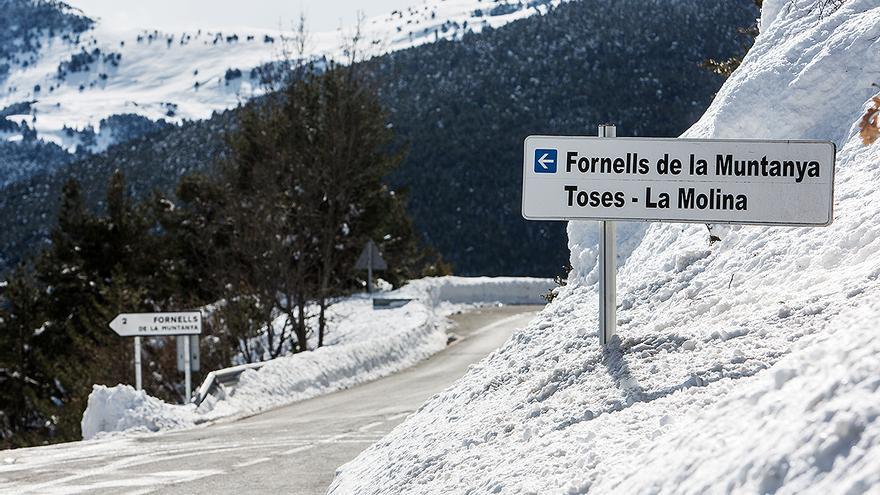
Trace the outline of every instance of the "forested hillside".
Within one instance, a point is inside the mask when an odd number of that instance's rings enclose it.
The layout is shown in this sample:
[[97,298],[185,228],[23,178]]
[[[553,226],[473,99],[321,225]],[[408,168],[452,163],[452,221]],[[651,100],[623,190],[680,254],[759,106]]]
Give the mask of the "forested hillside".
[[116,168],[126,175],[129,192],[140,198],[145,198],[154,190],[172,192],[180,177],[195,171],[202,170],[223,157],[226,151],[225,133],[232,129],[234,112],[226,112],[205,121],[187,123],[179,127],[171,126],[125,143],[111,147],[107,152],[92,156],[55,172],[42,172],[25,181],[15,183],[2,190],[0,197],[0,216],[6,219],[0,235],[0,267],[10,267],[45,245],[61,199],[61,192],[66,178],[71,175],[81,182],[85,201],[93,207],[101,207],[109,177]]
[[[4,87],[11,71],[17,69],[25,70],[33,65],[37,59],[38,53],[49,36],[66,42],[74,39],[93,25],[93,21],[62,2],[47,0],[0,0],[0,80],[0,87],[4,92],[13,93],[19,89],[14,86]],[[82,154],[67,153],[55,144],[38,141],[30,118],[26,120],[22,117],[32,113],[31,99],[11,105],[0,105],[0,188],[15,179],[29,175],[34,170],[52,168],[83,158]],[[8,142],[7,138],[20,134],[21,141]]]
[[[460,274],[550,275],[560,272],[567,258],[563,223],[525,222],[519,214],[522,138],[539,133],[591,134],[599,122],[614,121],[621,135],[676,136],[698,118],[723,80],[697,65],[709,57],[720,59],[741,52],[747,39],[736,30],[754,23],[757,12],[751,0],[714,1],[640,0],[587,0],[565,4],[544,15],[537,15],[455,41],[442,41],[390,54],[369,61],[397,134],[408,151],[402,167],[388,179],[393,188],[408,190],[410,212],[422,234]],[[54,171],[44,172],[0,191],[0,215],[7,219],[0,234],[0,268],[8,268],[43,244],[54,219],[63,181],[70,174],[80,179],[92,205],[97,206],[112,170],[122,168],[134,193],[143,197],[156,188],[169,192],[182,174],[207,168],[226,152],[223,134],[235,121],[235,110],[202,121],[167,127]]]
[[705,58],[722,59],[740,51],[746,40],[736,29],[753,23],[758,13],[751,0],[709,1],[590,0],[562,5],[550,15],[536,17],[456,43],[444,42],[396,53],[375,61],[376,72],[384,78],[383,90],[399,134],[406,137],[410,145],[409,157],[391,179],[392,184],[412,189],[410,211],[418,227],[460,274],[552,275],[559,272],[568,257],[564,223],[527,222],[520,217],[522,141],[529,134],[595,134],[597,123],[614,122],[621,136],[677,136],[698,119],[724,80],[698,67]]
[[33,0],[29,1],[13,0],[0,0],[0,10],[3,14],[0,18],[0,83],[4,80],[13,65],[26,67],[35,61],[36,52],[45,40],[45,35],[58,36],[66,40],[75,37],[92,26],[93,21],[63,2],[52,0]]

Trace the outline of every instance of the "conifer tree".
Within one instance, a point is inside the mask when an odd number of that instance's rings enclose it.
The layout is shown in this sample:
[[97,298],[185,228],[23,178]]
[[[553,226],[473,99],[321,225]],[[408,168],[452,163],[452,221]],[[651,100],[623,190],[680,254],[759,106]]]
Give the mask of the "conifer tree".
[[[186,230],[192,225],[210,225],[204,234],[213,241],[212,253],[204,253],[219,269],[209,285],[220,289],[222,304],[217,318],[230,327],[230,337],[247,340],[246,359],[274,357],[289,351],[307,351],[313,329],[317,333],[316,345],[323,345],[327,323],[326,310],[332,299],[356,287],[353,265],[365,242],[372,237],[387,245],[393,278],[397,283],[429,266],[440,266],[420,244],[403,207],[403,198],[383,184],[384,177],[399,164],[402,154],[392,149],[393,134],[372,82],[357,68],[331,64],[320,71],[307,66],[285,81],[280,90],[240,110],[239,124],[229,136],[230,157],[218,165],[217,178],[195,177],[182,182],[178,192],[186,204],[185,213],[166,214],[164,223]],[[284,322],[255,341],[255,333],[278,322]],[[184,247],[183,252],[198,250]]]
[[35,444],[54,435],[55,426],[51,420],[56,408],[52,401],[54,386],[50,377],[44,374],[41,359],[46,359],[38,351],[42,335],[46,329],[41,293],[26,267],[19,267],[6,282],[0,297],[0,449]]

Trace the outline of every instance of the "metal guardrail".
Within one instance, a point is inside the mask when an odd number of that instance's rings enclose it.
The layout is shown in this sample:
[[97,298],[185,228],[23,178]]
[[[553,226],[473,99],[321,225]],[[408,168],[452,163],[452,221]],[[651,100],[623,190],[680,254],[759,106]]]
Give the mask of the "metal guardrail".
[[[224,399],[230,395],[238,383],[240,375],[247,370],[257,370],[264,366],[266,362],[259,362],[240,365],[209,372],[205,379],[192,398],[191,402],[198,407],[211,395],[219,400]],[[372,303],[374,309],[390,309],[404,306],[412,300],[407,298],[373,298]]]
[[407,298],[373,298],[372,303],[373,309],[391,309],[400,307],[405,305],[413,299]]
[[198,407],[209,396],[213,396],[219,399],[223,399],[229,396],[238,383],[240,376],[244,371],[251,370],[257,370],[264,366],[264,362],[239,365],[209,372],[204,381],[191,401]]

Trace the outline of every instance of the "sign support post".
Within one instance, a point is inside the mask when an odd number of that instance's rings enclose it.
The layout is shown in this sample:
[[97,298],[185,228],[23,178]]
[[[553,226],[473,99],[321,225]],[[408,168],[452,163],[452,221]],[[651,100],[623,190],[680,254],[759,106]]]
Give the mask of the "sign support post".
[[616,240],[615,223],[620,221],[818,227],[831,225],[833,216],[836,146],[830,141],[802,140],[713,139],[617,137],[615,124],[598,125],[598,136],[527,136],[523,143],[522,217],[527,220],[591,220],[600,222],[598,258],[599,307],[598,336],[601,345],[609,345],[616,332]]
[[372,264],[373,258],[372,249],[373,245],[371,241],[367,246],[368,254],[368,260],[367,264],[368,268],[368,275],[367,292],[372,294],[373,262]]
[[186,393],[185,398],[185,403],[189,403],[192,395],[191,372],[191,350],[190,346],[191,344],[189,335],[183,336],[184,342],[184,353],[185,375],[185,389]]
[[[601,220],[600,225],[599,254],[599,295],[600,299],[599,310],[599,325],[598,334],[601,345],[607,345],[612,337],[616,332],[616,311],[617,297],[616,276],[617,272],[616,253],[616,229],[615,222],[610,220]],[[616,124],[599,124],[598,129],[598,138],[616,138]]]
[[184,336],[184,350],[186,402],[190,401],[192,389],[192,361],[190,335],[200,335],[202,331],[202,315],[200,311],[184,311],[182,312],[152,313],[123,313],[118,315],[109,323],[109,327],[120,336],[127,337],[134,337],[134,354],[136,386],[136,390],[142,390],[141,349],[141,336]]
[[135,368],[136,388],[138,391],[142,390],[142,381],[141,358],[141,338],[137,335],[134,339],[134,364]]
[[380,253],[378,248],[372,240],[369,240],[360,255],[355,265],[355,270],[367,270],[368,279],[367,282],[367,292],[372,294],[373,274],[373,270],[387,270],[387,265]]

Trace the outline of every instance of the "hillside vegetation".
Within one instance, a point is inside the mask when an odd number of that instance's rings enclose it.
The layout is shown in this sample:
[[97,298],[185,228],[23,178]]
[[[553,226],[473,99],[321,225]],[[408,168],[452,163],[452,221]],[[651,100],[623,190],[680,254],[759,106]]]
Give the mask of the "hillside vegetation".
[[410,154],[389,182],[411,190],[410,211],[418,227],[434,247],[462,274],[552,275],[560,272],[567,258],[564,223],[526,222],[520,214],[523,139],[530,134],[595,135],[597,123],[616,122],[620,136],[677,136],[699,118],[724,79],[698,67],[705,58],[724,58],[739,51],[747,39],[736,30],[753,23],[757,13],[751,1],[694,1],[592,0],[561,5],[552,14],[530,18],[478,36],[467,36],[460,42],[442,42],[388,55],[372,63],[383,82],[382,90],[398,132],[410,144]]
[[[736,28],[753,24],[757,13],[751,0],[725,2],[662,0],[592,0],[566,3],[544,15],[531,16],[494,30],[487,28],[480,34],[467,34],[459,41],[441,41],[379,57],[369,62],[400,142],[409,148],[401,168],[387,179],[394,188],[408,191],[408,208],[421,235],[461,274],[552,275],[560,272],[567,259],[563,223],[525,222],[519,212],[522,138],[536,133],[593,134],[596,123],[614,120],[621,135],[675,136],[689,126],[700,114],[724,80],[697,66],[705,58],[722,59],[740,51],[747,40]],[[156,188],[168,193],[181,175],[208,168],[226,153],[223,136],[235,123],[235,110],[198,122],[186,122],[110,148],[102,153],[6,187],[0,196],[0,214],[11,219],[0,234],[0,267],[9,267],[46,242],[49,225],[55,217],[62,184],[69,174],[79,178],[91,206],[99,206],[108,177],[117,167],[125,173],[132,192],[141,197]]]
[[0,18],[0,84],[4,80],[13,65],[27,67],[35,61],[36,54],[47,36],[57,36],[64,39],[72,39],[92,26],[93,21],[65,3],[54,0],[0,0],[0,10],[3,14]]

